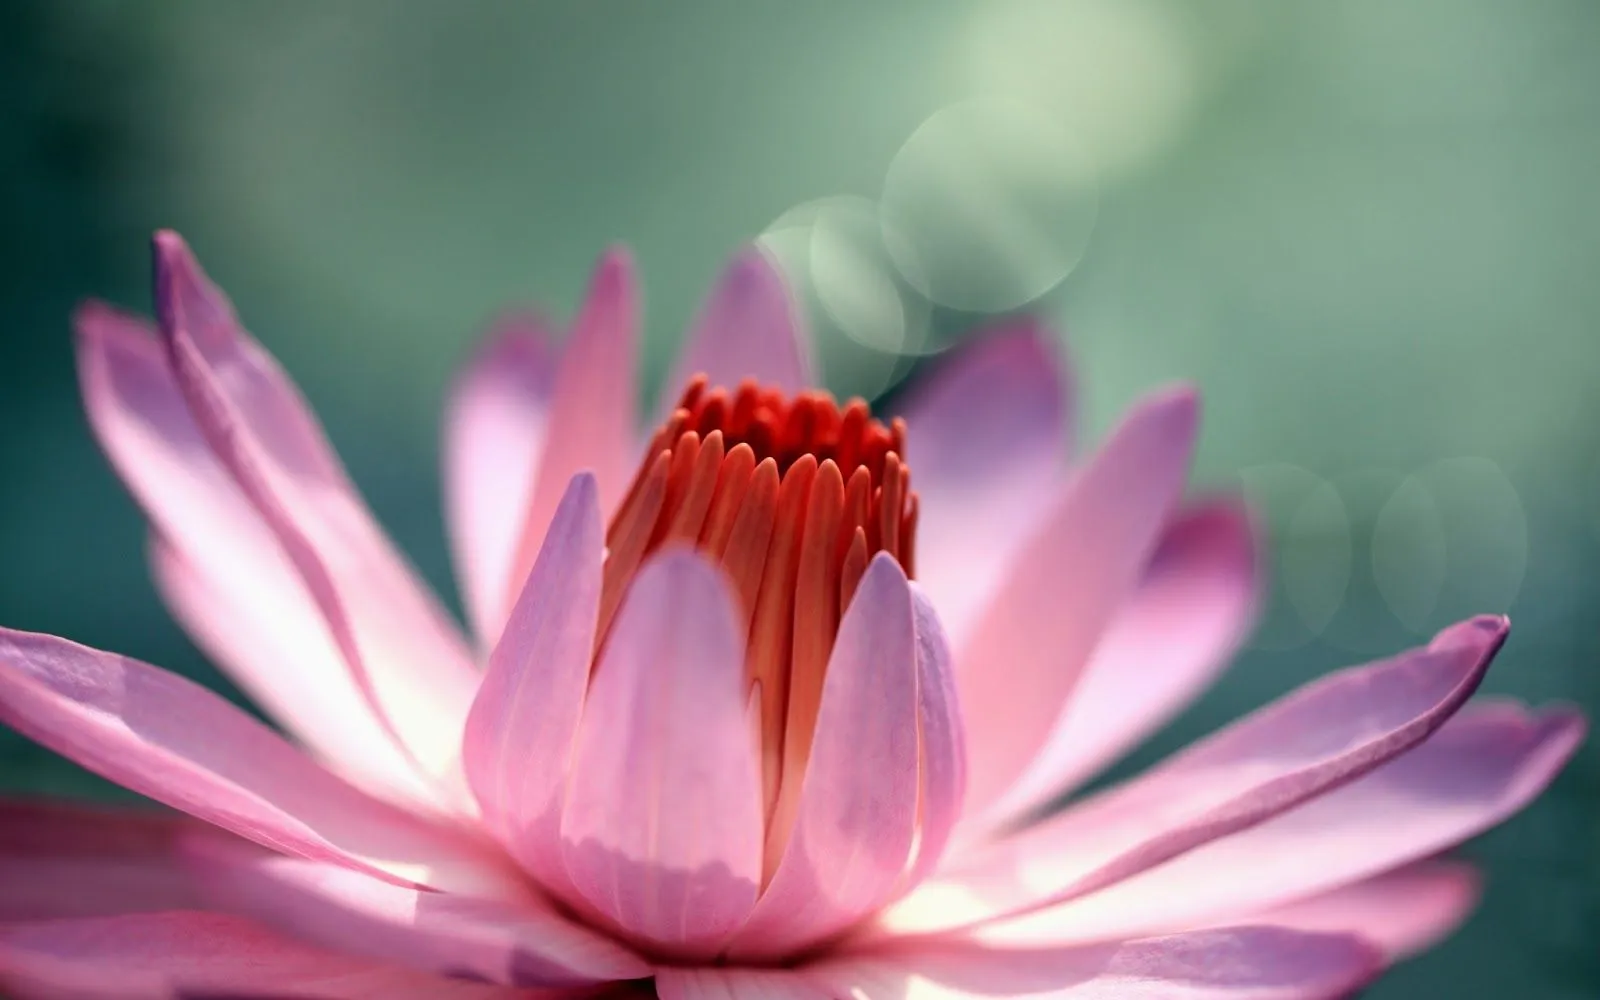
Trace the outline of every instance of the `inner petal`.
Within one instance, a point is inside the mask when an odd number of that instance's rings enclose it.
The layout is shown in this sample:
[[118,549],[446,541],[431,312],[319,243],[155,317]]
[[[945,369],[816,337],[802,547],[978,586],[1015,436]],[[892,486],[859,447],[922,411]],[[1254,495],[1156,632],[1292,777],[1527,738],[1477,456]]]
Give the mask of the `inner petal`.
[[747,381],[731,391],[695,377],[653,437],[631,485],[608,528],[598,636],[601,644],[632,577],[648,554],[670,543],[691,544],[723,567],[732,582],[747,629],[746,671],[758,708],[765,801],[769,818],[781,796],[796,796],[809,753],[827,665],[840,620],[872,556],[883,550],[896,558],[909,576],[913,572],[918,499],[910,487],[903,421],[886,424],[872,417],[865,401],[855,398],[841,407],[829,393],[816,391],[791,395]]

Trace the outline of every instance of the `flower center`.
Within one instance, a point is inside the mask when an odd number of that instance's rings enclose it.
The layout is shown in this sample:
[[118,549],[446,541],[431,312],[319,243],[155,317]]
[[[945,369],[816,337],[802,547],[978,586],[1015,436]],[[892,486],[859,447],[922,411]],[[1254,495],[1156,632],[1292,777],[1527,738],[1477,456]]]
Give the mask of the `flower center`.
[[784,798],[798,794],[798,779],[808,758],[827,664],[842,616],[873,554],[887,551],[911,575],[919,499],[910,489],[903,420],[886,425],[871,417],[866,402],[855,398],[841,408],[827,392],[807,392],[791,397],[748,381],[731,393],[699,376],[691,381],[674,410],[654,435],[638,473],[609,526],[598,635],[604,638],[630,579],[646,555],[669,542],[689,543],[727,570],[747,626],[746,668],[759,709],[764,780],[769,816],[776,804],[786,775],[795,776]]

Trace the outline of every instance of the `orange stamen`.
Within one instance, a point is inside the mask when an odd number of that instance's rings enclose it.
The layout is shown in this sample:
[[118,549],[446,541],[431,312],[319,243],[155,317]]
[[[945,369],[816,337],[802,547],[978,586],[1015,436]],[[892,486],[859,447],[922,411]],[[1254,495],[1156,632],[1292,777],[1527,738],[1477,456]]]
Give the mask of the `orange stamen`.
[[726,550],[738,515],[750,485],[756,457],[749,445],[741,443],[728,452],[719,472],[713,500],[700,536],[700,546],[713,557],[720,560]]

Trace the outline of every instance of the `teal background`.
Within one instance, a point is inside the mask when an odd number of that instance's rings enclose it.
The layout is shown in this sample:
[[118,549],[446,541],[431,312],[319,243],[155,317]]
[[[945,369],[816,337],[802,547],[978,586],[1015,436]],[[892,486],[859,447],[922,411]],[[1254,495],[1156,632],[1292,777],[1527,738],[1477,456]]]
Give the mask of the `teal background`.
[[[1086,434],[1099,434],[1138,391],[1175,376],[1196,379],[1208,396],[1199,483],[1245,489],[1265,508],[1275,547],[1273,597],[1261,635],[1219,686],[1118,771],[1124,773],[1323,671],[1411,643],[1464,613],[1508,610],[1516,627],[1487,689],[1600,707],[1600,184],[1600,6],[1588,0],[1009,0],[594,2],[34,2],[0,4],[0,468],[0,622],[128,652],[230,690],[165,616],[146,577],[141,520],[93,447],[76,398],[66,317],[89,293],[147,309],[147,236],[158,225],[179,228],[313,401],[379,515],[441,590],[450,591],[436,476],[439,408],[448,377],[490,314],[514,300],[570,311],[595,253],[614,239],[633,245],[648,283],[647,384],[654,384],[718,264],[737,243],[763,234],[803,288],[834,389],[878,395],[985,316],[1027,305],[1058,319],[1079,371]],[[1372,996],[1578,998],[1600,996],[1600,759],[1591,743],[1539,804],[1467,849],[1490,875],[1484,908],[1451,943],[1398,969]],[[0,790],[113,796],[119,793],[9,733],[0,733]]]

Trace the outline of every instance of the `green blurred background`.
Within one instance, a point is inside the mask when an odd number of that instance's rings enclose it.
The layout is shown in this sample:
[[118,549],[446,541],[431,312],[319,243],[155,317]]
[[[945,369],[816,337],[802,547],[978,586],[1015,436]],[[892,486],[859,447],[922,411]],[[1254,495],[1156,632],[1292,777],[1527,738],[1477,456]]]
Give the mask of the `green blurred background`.
[[[1199,478],[1209,487],[1242,487],[1266,509],[1275,547],[1273,599],[1260,636],[1219,687],[1120,770],[1138,766],[1319,672],[1408,644],[1467,612],[1510,611],[1516,627],[1488,689],[1600,705],[1600,72],[1600,5],[1590,0],[1004,0],[593,2],[17,2],[0,5],[0,310],[1,621],[135,654],[231,691],[165,616],[146,577],[141,520],[95,451],[77,404],[66,317],[84,294],[148,308],[146,238],[159,225],[182,230],[260,336],[302,383],[377,511],[433,581],[450,594],[436,480],[438,416],[448,376],[490,314],[518,300],[570,311],[592,257],[614,239],[635,247],[649,289],[647,384],[654,384],[719,261],[740,241],[761,237],[802,288],[833,389],[880,396],[985,316],[1028,307],[1058,318],[1079,367],[1087,433],[1098,434],[1137,391],[1174,376],[1197,379],[1209,399]],[[1373,996],[1578,998],[1600,996],[1600,760],[1592,743],[1540,804],[1469,848],[1491,876],[1485,907],[1453,942],[1397,971]],[[0,790],[115,796],[114,791],[9,733],[0,733]]]

